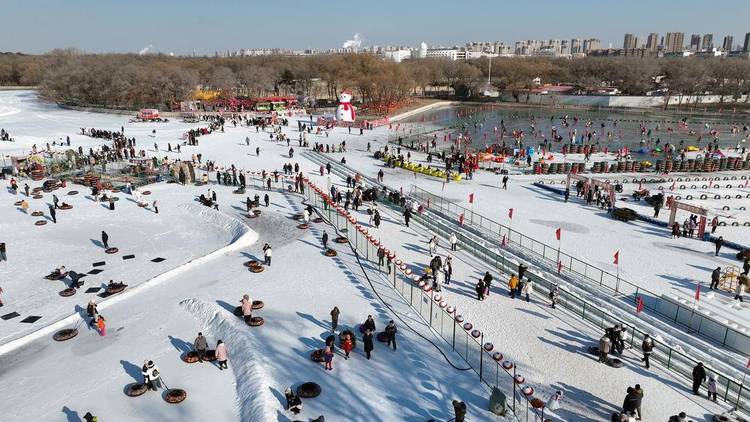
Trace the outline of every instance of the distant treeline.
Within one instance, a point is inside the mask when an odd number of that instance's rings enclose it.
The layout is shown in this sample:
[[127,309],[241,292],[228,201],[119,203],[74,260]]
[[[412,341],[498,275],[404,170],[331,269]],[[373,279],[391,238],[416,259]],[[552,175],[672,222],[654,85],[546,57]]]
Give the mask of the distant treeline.
[[[55,102],[131,108],[147,107],[170,108],[177,102],[190,99],[197,88],[219,91],[225,96],[303,95],[312,98],[335,99],[340,90],[350,87],[362,102],[383,102],[398,101],[410,95],[432,95],[466,97],[476,96],[486,88],[488,65],[487,58],[468,61],[453,61],[446,59],[407,60],[396,63],[368,54],[296,56],[232,57],[176,57],[161,55],[107,54],[87,54],[71,49],[55,51],[42,55],[0,54],[0,85],[38,86],[44,97]],[[492,60],[492,85],[499,90],[512,94],[516,101],[524,101],[525,93],[534,86],[535,78],[542,83],[575,85],[582,91],[590,87],[610,86],[619,88],[624,94],[641,95],[660,88],[667,95],[695,95],[709,93],[723,96],[728,103],[750,91],[750,60],[729,58],[687,58],[661,59],[589,57],[581,59],[527,58],[497,58]]]

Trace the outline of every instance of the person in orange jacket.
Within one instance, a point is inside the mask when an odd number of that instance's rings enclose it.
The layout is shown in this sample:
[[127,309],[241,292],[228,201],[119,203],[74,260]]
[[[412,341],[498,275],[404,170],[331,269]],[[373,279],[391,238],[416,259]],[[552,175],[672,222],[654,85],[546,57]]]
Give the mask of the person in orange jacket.
[[512,275],[508,283],[508,287],[510,291],[509,296],[513,299],[514,299],[518,284],[519,281],[516,275]]
[[101,336],[105,336],[106,332],[106,326],[104,318],[100,315],[99,315],[96,323],[97,327],[98,330]]
[[353,342],[349,333],[344,333],[342,336],[342,349],[344,350],[345,354],[345,359],[348,359],[351,351],[353,350]]

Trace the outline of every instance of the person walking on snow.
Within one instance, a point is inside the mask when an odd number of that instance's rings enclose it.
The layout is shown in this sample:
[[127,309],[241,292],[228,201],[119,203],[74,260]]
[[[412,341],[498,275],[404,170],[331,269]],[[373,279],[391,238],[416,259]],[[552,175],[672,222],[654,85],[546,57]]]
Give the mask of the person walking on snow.
[[374,348],[373,339],[373,331],[367,329],[364,331],[363,338],[363,344],[367,359],[370,360],[371,358],[371,352],[372,352]]
[[455,233],[452,233],[449,238],[449,242],[451,246],[451,251],[456,251],[457,249],[457,237]]
[[249,323],[252,317],[252,302],[249,297],[246,293],[241,300],[241,309],[243,317],[245,323]]
[[648,369],[650,368],[650,355],[652,354],[654,346],[653,340],[650,338],[649,334],[645,334],[644,339],[641,345],[641,347],[643,354],[641,361],[645,363],[645,368]]
[[97,305],[93,298],[88,302],[87,306],[86,311],[90,319],[89,323],[89,327],[91,328],[95,326],[97,318],[98,313],[97,309]]
[[743,303],[743,298],[742,296],[743,290],[743,286],[744,284],[745,286],[748,281],[748,277],[746,275],[742,274],[738,277],[738,280],[735,291],[735,295],[734,300],[738,300]]
[[394,352],[397,348],[396,341],[397,326],[396,328],[395,323],[392,319],[388,324],[385,329],[385,333],[387,338],[387,346],[393,346]]
[[452,275],[452,259],[449,255],[445,260],[443,266],[443,270],[445,282],[446,285],[450,285],[450,283]]
[[475,286],[475,290],[477,294],[477,300],[481,301],[485,299],[485,292],[486,286],[483,280],[479,279],[478,283]]
[[463,401],[453,400],[452,403],[454,410],[455,417],[454,420],[456,422],[465,422],[465,418],[467,411],[467,406]]
[[326,231],[324,231],[321,238],[323,247],[323,249],[327,249],[328,237],[328,235]]
[[263,248],[264,253],[265,265],[271,267],[272,250],[271,246],[267,244],[265,244]]
[[218,340],[217,345],[215,349],[215,353],[220,370],[224,369],[228,369],[227,361],[228,359],[228,354],[226,346],[222,340]]
[[104,231],[101,232],[101,237],[102,243],[104,248],[107,249],[109,248],[108,241],[109,237],[107,233]]
[[376,330],[376,326],[373,318],[370,314],[368,316],[362,327],[365,330],[370,330],[371,332],[375,332]]
[[704,366],[702,362],[698,362],[698,364],[693,368],[692,373],[692,391],[694,395],[699,395],[699,390],[701,385],[706,379],[707,374]]
[[530,296],[533,292],[533,284],[531,279],[527,277],[527,281],[524,284],[521,290],[521,295],[524,296],[528,304],[530,301]]
[[516,289],[518,285],[519,282],[517,277],[515,276],[517,275],[512,275],[510,278],[508,283],[509,295],[511,299],[515,299]]
[[333,356],[334,354],[331,346],[327,345],[326,344],[324,351],[324,355],[325,369],[328,370],[332,370],[332,364]]
[[105,336],[106,334],[106,326],[105,319],[100,315],[98,315],[96,325],[99,332],[100,336]]
[[345,354],[345,359],[347,359],[348,360],[350,353],[353,349],[353,342],[351,336],[348,332],[345,332],[342,336],[342,349],[344,350]]
[[303,223],[305,223],[305,224],[309,223],[310,215],[310,214],[307,209],[304,209],[303,212],[302,216],[303,218]]
[[607,356],[611,349],[611,342],[608,336],[605,335],[600,338],[599,343],[599,363],[607,363]]
[[724,243],[724,240],[722,236],[721,236],[715,240],[715,256],[719,256],[719,254],[720,250]]
[[549,296],[551,303],[551,309],[555,309],[556,305],[559,295],[559,288],[557,284],[553,284],[550,289]]
[[435,236],[432,237],[434,238],[431,238],[428,244],[429,247],[429,251],[430,255],[435,255],[437,251],[437,242],[438,244],[437,237]]
[[718,267],[712,271],[711,278],[710,289],[713,289],[718,288],[718,285],[720,281],[721,275],[721,267]]
[[338,320],[340,313],[340,312],[337,306],[334,306],[330,313],[331,317],[331,330],[334,334],[336,331],[336,329],[338,325]]
[[713,375],[710,375],[708,379],[707,385],[708,393],[708,398],[714,402],[718,401],[717,400],[717,385]]
[[151,383],[150,387],[153,391],[157,391],[158,388],[161,388],[161,383],[160,372],[157,366],[152,361],[148,361],[146,365],[145,364],[146,370],[146,374],[145,374],[148,378],[150,385]]
[[406,227],[409,227],[409,223],[411,216],[411,210],[408,208],[406,208],[403,214]]
[[194,342],[194,349],[198,357],[199,362],[202,363],[204,362],[204,359],[208,346],[206,338],[202,334],[202,332],[199,332],[197,337]]

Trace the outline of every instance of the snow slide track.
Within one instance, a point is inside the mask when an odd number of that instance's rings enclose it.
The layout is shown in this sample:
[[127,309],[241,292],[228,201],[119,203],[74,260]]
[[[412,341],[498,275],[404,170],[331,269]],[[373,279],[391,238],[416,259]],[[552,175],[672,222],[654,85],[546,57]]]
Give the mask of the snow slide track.
[[257,357],[258,344],[242,320],[233,316],[216,304],[209,303],[196,299],[187,299],[180,302],[180,306],[206,325],[216,336],[232,346],[229,352],[234,363],[230,366],[236,379],[236,386],[240,410],[241,420],[254,421],[269,421],[277,419],[278,400],[271,392],[269,385],[270,377],[258,362],[262,360]]
[[[232,236],[232,240],[228,245],[155,276],[121,293],[98,303],[99,310],[105,309],[153,287],[158,285],[207,263],[227,253],[248,247],[256,242],[258,238],[258,234],[241,221],[233,217],[205,207],[192,204],[180,205],[180,206],[205,218],[208,224],[217,229],[229,232]],[[51,335],[55,331],[75,325],[82,321],[80,314],[76,312],[40,328],[34,332],[0,345],[0,355],[10,352],[40,338]]]

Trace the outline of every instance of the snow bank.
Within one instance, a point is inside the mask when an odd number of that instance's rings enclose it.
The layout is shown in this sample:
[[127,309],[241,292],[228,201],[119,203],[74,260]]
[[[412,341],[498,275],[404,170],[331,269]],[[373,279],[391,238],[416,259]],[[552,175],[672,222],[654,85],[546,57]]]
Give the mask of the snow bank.
[[[118,303],[177,276],[182,275],[227,253],[249,247],[257,241],[258,234],[240,221],[235,218],[206,207],[190,204],[180,206],[205,218],[208,224],[219,230],[224,230],[232,234],[232,240],[228,245],[156,276],[139,285],[128,289],[124,292],[101,301],[97,306],[100,311],[114,304]],[[7,353],[38,339],[51,334],[60,329],[67,328],[82,321],[79,313],[73,313],[61,319],[27,335],[4,344],[0,346],[0,355]]]
[[204,322],[216,338],[220,339],[226,343],[232,345],[228,352],[230,359],[233,363],[231,367],[236,379],[236,386],[240,407],[241,420],[264,420],[269,421],[277,418],[277,406],[278,401],[271,391],[270,385],[271,378],[259,363],[260,359],[257,354],[258,346],[244,322],[230,314],[217,305],[197,299],[186,299],[179,303],[183,307],[197,319]]

